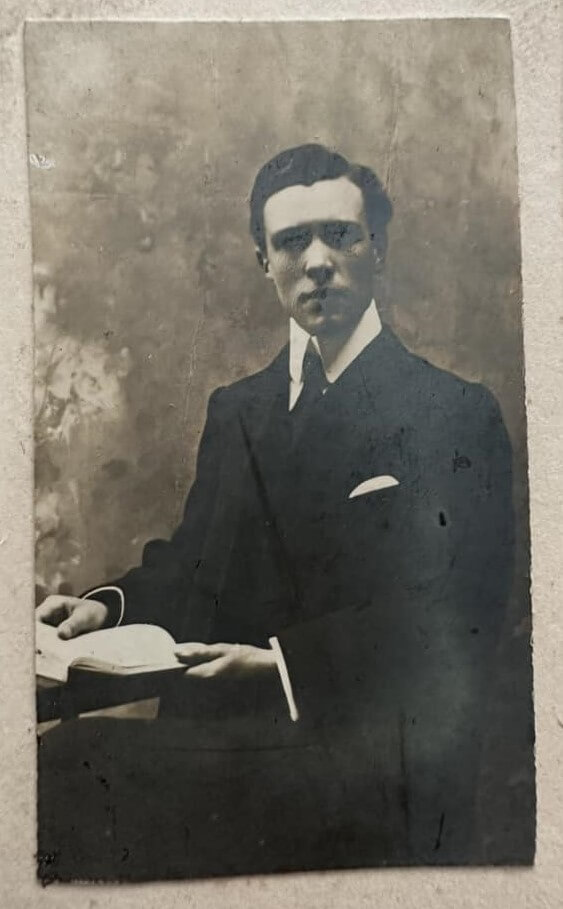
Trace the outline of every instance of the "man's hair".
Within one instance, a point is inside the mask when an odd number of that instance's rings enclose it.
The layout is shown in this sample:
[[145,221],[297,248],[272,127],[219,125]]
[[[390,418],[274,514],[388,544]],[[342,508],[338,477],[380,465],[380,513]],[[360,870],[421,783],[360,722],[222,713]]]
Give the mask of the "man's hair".
[[321,180],[330,180],[345,176],[362,191],[368,225],[372,242],[380,254],[384,256],[387,240],[386,227],[392,216],[393,211],[392,204],[379,179],[369,167],[349,162],[345,157],[319,144],[310,143],[282,151],[264,165],[256,176],[250,199],[250,229],[256,245],[263,254],[266,250],[264,223],[264,207],[268,198],[281,190],[293,185],[309,186]]

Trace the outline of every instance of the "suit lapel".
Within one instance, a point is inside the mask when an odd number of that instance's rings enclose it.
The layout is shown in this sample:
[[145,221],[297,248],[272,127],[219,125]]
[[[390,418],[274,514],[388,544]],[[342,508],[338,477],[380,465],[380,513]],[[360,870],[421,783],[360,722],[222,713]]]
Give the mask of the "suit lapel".
[[[364,470],[363,448],[367,447],[374,454],[379,453],[382,459],[381,468],[385,467],[389,458],[384,454],[398,451],[395,436],[409,422],[408,413],[411,409],[409,401],[408,353],[389,328],[384,327],[378,337],[363,350],[319,403],[317,412],[303,432],[295,455],[299,458],[299,450],[309,462],[318,446],[324,446],[323,436],[330,437],[336,424],[353,426],[358,444],[358,471]],[[272,363],[261,375],[239,411],[241,435],[255,481],[260,484],[262,505],[267,506],[273,515],[283,514],[288,506],[288,474],[291,444],[291,415],[288,411],[289,385],[289,348],[287,344]],[[356,458],[354,439],[349,436],[345,439],[333,439],[331,444],[350,447],[350,459]],[[322,459],[322,451],[317,451],[318,464]],[[358,482],[366,478],[358,475]]]
[[365,426],[363,454],[358,456],[358,467],[368,473],[357,481],[368,479],[369,475],[392,475],[403,483],[411,471],[410,466],[414,419],[417,409],[417,389],[410,370],[411,356],[392,332],[386,326],[379,337],[356,360],[355,381],[347,396],[357,415],[357,425]]
[[288,552],[284,530],[284,511],[293,505],[292,497],[288,494],[290,489],[284,468],[288,462],[290,435],[288,404],[289,398],[289,379],[288,346],[286,346],[261,377],[260,383],[246,401],[239,414],[239,424],[247,467],[264,522],[265,533],[269,536],[272,552],[279,573],[288,589],[288,595],[292,602],[287,604],[288,610],[299,609],[300,597],[291,559]]
[[357,478],[355,485],[368,478],[363,473],[372,468],[374,473],[386,473],[398,450],[396,438],[408,423],[411,409],[405,363],[410,357],[390,330],[384,327],[378,337],[368,345],[341,375],[319,402],[302,434],[300,445],[303,457],[316,460],[321,471],[323,463],[333,474],[338,464],[346,471],[352,471]]
[[394,422],[398,421],[405,409],[406,384],[406,367],[409,357],[407,351],[389,328],[385,326],[378,337],[365,348],[349,369],[353,371],[355,365],[358,375],[358,381],[361,383],[366,407],[370,409],[374,416],[379,419],[384,416],[387,420],[391,414]]
[[[279,446],[283,429],[287,424],[289,389],[289,346],[286,345],[272,363],[262,374],[240,409],[239,420],[243,443],[248,454],[256,463],[264,477],[270,473],[272,464],[279,460],[280,455]],[[277,458],[270,457],[276,451]]]

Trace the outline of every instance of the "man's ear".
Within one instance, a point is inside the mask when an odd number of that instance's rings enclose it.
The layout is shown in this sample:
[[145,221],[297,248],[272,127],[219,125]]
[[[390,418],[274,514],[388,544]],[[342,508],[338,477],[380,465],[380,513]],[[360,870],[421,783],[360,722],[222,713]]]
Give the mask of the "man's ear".
[[264,272],[267,278],[272,279],[269,266],[269,261],[267,257],[260,247],[256,246],[255,248],[255,252],[258,263]]

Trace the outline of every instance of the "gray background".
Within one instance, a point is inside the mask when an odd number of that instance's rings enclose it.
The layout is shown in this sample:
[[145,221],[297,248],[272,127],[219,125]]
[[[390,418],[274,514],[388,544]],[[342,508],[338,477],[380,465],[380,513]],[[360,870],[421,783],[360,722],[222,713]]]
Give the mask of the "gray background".
[[161,25],[32,25],[25,31],[33,246],[36,281],[36,501],[38,597],[57,590],[76,592],[113,577],[138,560],[144,541],[174,529],[191,478],[209,391],[266,364],[284,341],[286,331],[273,290],[257,268],[247,229],[247,200],[256,169],[280,148],[306,141],[321,141],[378,170],[396,206],[391,229],[384,314],[410,349],[470,379],[482,380],[499,398],[515,451],[515,493],[520,531],[515,590],[506,626],[497,689],[491,693],[491,737],[481,808],[510,832],[506,854],[490,853],[495,860],[516,860],[532,817],[530,675],[525,671],[529,630],[526,476],[515,118],[508,23],[447,21],[431,22]]

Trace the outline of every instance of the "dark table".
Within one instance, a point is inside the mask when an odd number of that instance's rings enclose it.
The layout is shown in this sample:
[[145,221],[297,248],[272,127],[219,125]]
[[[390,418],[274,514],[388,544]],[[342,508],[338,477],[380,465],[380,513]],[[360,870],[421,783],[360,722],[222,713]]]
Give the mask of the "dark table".
[[121,676],[114,676],[70,667],[67,683],[56,682],[37,676],[36,696],[37,722],[42,723],[55,720],[66,720],[88,712],[158,697],[162,694],[163,688],[178,676],[178,669]]

